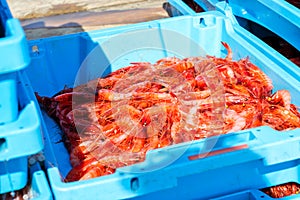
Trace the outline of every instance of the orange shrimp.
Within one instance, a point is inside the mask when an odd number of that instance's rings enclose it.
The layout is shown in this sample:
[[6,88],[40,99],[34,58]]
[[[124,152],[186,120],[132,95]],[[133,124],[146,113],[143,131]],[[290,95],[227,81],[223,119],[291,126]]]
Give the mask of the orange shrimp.
[[182,60],[178,58],[174,57],[168,57],[170,58],[165,58],[158,61],[157,61],[155,65],[157,66],[170,67],[176,70],[176,71],[181,73],[189,69],[192,69],[194,67],[194,63],[188,60]]
[[113,92],[115,91],[104,89],[102,89],[98,91],[98,94],[97,101],[117,101],[135,99],[139,100],[146,99],[158,99],[165,100],[172,99],[172,95],[169,93],[156,93],[150,92],[136,93],[138,92],[125,93]]
[[85,92],[81,92],[73,91],[72,92],[66,93],[61,94],[54,97],[54,101],[62,102],[71,101],[75,101],[75,103],[78,102],[78,103],[87,101],[88,100],[94,100],[94,93]]
[[98,164],[100,164],[103,166],[114,169],[134,164],[135,163],[143,161],[145,158],[145,153],[141,152],[120,152],[122,153],[114,154],[113,153],[107,156],[97,160]]
[[228,43],[221,41],[222,45],[226,48],[227,51],[227,55],[225,59],[231,61],[233,56],[232,55],[232,51],[229,45],[228,44]]
[[57,110],[56,110],[58,102],[57,104],[57,102],[52,99],[54,98],[46,97],[42,97],[37,93],[35,93],[35,95],[37,99],[37,100],[42,108],[46,110],[47,114],[51,117],[55,117]]
[[234,106],[229,106],[229,108],[236,111],[241,117],[245,119],[246,123],[244,129],[257,127],[262,125],[262,106],[261,102],[257,101],[258,102],[253,101],[251,102],[245,103],[233,105]]
[[159,130],[156,130],[155,126],[152,124],[151,124],[146,127],[146,130],[149,143],[149,145],[148,149],[154,149],[158,148],[159,144]]
[[225,112],[225,118],[224,133],[235,132],[242,130],[243,130],[246,125],[246,119],[238,114],[237,112],[231,109],[226,109]]
[[156,61],[155,65],[160,65],[165,67],[169,66],[173,66],[173,65],[178,63],[181,62],[181,59],[180,59],[176,57],[166,57],[168,58],[163,58],[157,61]]
[[147,141],[147,140],[146,136],[141,136],[143,137],[139,136],[140,137],[135,136],[137,137],[133,137],[132,141],[133,145],[131,149],[131,152],[135,153],[143,151],[145,152],[144,146],[146,145]]
[[[106,125],[108,122],[112,122],[114,120],[113,115],[113,104],[110,102],[104,101],[100,101],[102,102],[87,103],[82,105],[78,107],[72,108],[75,110],[79,109],[78,110],[80,111],[76,112],[75,113],[76,118],[87,118],[92,122],[97,122],[102,126]],[[85,110],[88,112],[86,113],[82,112],[81,110]],[[84,116],[82,115],[83,113],[84,115]]]
[[279,105],[284,107],[288,110],[290,109],[291,101],[291,96],[289,91],[285,90],[279,90],[276,92],[271,96],[267,98],[267,100],[270,104]]
[[228,65],[221,65],[217,66],[218,71],[219,71],[221,76],[224,83],[224,84],[228,83],[233,84],[237,84],[238,81],[235,73],[233,69]]
[[225,84],[225,88],[224,88],[226,93],[228,94],[232,94],[234,96],[244,96],[246,99],[246,97],[250,98],[250,96],[251,96],[249,91],[247,87],[243,85],[231,84],[230,82],[229,84]]
[[88,179],[93,178],[107,174],[107,170],[105,166],[101,165],[95,158],[91,157],[84,160],[79,164],[71,169],[71,171],[70,171],[65,179],[65,182],[71,182],[80,180],[84,180]]
[[112,89],[115,85],[117,82],[121,80],[121,78],[113,76],[109,76],[111,77],[101,78],[99,78],[97,82],[97,88],[96,88],[97,90],[102,89]]
[[300,118],[290,110],[288,110],[284,107],[279,105],[271,105],[269,106],[265,106],[263,116],[262,114],[262,119],[263,125],[267,125],[277,130],[289,130],[293,129],[298,128],[300,127]]
[[172,66],[175,70],[179,72],[183,72],[189,69],[193,69],[194,67],[194,63],[192,62],[187,61],[183,61],[181,62],[176,64]]
[[[171,136],[174,144],[176,144],[184,142],[193,141],[195,137],[196,131],[195,129],[188,129],[188,127],[186,127],[182,121],[174,122],[173,123],[171,129]],[[194,128],[197,126],[195,124],[195,126]]]
[[80,144],[81,145],[76,146],[73,146],[69,154],[70,156],[70,161],[72,166],[74,167],[78,165],[86,158],[87,158],[88,151],[87,153],[86,148],[86,147]]
[[205,81],[202,75],[196,75],[195,70],[193,69],[188,69],[183,72],[182,71],[182,75],[190,85],[190,89],[191,88],[195,91],[202,90],[206,90],[207,88],[206,82]]
[[293,104],[290,104],[290,111],[294,114],[300,118],[300,112],[298,111],[299,109],[300,108]]
[[246,83],[250,84],[254,81],[257,81],[265,91],[263,91],[263,94],[268,95],[269,95],[273,88],[272,80],[260,69],[255,65],[250,62],[248,58],[246,59],[241,59],[241,60],[237,62],[246,69],[242,72],[244,73],[242,74],[247,73],[247,77],[250,77],[249,81]]
[[87,168],[87,169],[83,174],[78,180],[78,181],[83,180],[87,180],[93,178],[94,178],[105,175],[106,174],[105,172],[106,170],[104,166],[100,165],[92,165]]
[[210,59],[214,62],[216,66],[223,65],[227,64],[231,62],[233,57],[232,51],[229,45],[228,44],[228,43],[221,41],[221,43],[225,48],[227,50],[227,54],[225,58],[224,59],[222,58],[217,58],[214,56],[207,55],[206,57]]

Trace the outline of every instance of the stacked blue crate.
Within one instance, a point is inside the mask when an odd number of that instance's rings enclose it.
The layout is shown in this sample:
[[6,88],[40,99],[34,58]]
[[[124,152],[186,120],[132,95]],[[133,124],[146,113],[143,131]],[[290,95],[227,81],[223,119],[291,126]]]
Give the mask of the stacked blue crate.
[[41,130],[41,125],[40,118],[38,114],[38,106],[34,101],[34,97],[30,86],[23,76],[23,70],[30,64],[30,59],[27,41],[23,30],[18,20],[12,17],[6,1],[2,0],[0,2],[0,194],[5,193],[23,188],[26,184],[28,179],[28,164],[27,160],[28,156],[37,153],[43,149],[43,138]]
[[39,171],[35,171],[32,175],[32,180],[31,184],[30,193],[32,195],[30,199],[33,200],[52,200],[52,194],[50,188],[48,184],[47,178],[43,170],[37,170]]
[[29,171],[29,175],[30,175],[28,183],[27,189],[24,194],[25,195],[29,198],[27,199],[36,200],[53,200],[52,195],[45,172],[41,169],[41,166],[39,162],[35,162],[37,163],[32,164]]
[[19,190],[15,190],[8,193],[0,194],[0,199],[20,199],[41,200],[52,200],[52,194],[48,183],[47,178],[39,163],[34,163],[36,164],[32,164],[28,171],[29,175],[27,186]]
[[[160,149],[149,151],[144,162],[131,166],[120,168],[113,174],[83,181],[78,181],[66,183],[63,179],[71,168],[68,152],[61,141],[62,132],[53,120],[43,113],[43,117],[47,130],[45,135],[47,142],[45,150],[47,173],[55,199],[89,199],[97,197],[104,199],[124,199],[128,198],[155,199],[201,199],[216,198],[241,192],[247,190],[253,190],[292,181],[300,181],[298,170],[300,154],[299,146],[300,136],[300,129],[279,132],[267,127],[260,127],[220,136],[171,146]],[[26,70],[33,90],[43,96],[52,96],[64,88],[80,84],[128,65],[133,61],[143,61],[154,62],[160,58],[170,56],[187,57],[207,54],[220,57],[226,57],[226,51],[220,41],[227,42],[233,50],[234,59],[247,57],[273,80],[274,90],[288,89],[293,98],[292,103],[299,105],[300,99],[296,98],[300,91],[300,83],[297,76],[289,71],[291,66],[285,63],[279,63],[278,54],[269,55],[264,53],[269,50],[267,45],[249,33],[243,36],[236,32],[235,26],[230,19],[220,12],[207,12],[192,16],[184,16],[159,20],[110,29],[35,40],[29,42],[29,49],[35,49],[31,54],[32,62]],[[144,171],[170,159],[179,152],[183,154],[174,162],[161,169]],[[207,153],[211,150],[208,157],[198,156],[199,152]],[[212,149],[205,149],[211,143],[215,144]]]
[[44,145],[43,136],[41,130],[41,123],[37,105],[33,100],[34,97],[31,95],[31,91],[28,82],[24,81],[22,77],[22,72],[17,72],[16,79],[18,102],[17,104],[18,110],[17,118],[11,122],[3,123],[0,126],[0,194],[15,190],[18,190],[22,188],[26,185],[28,177],[28,163],[27,159],[29,155],[37,153],[42,150]]
[[[233,0],[228,1],[222,0],[194,0],[194,2],[206,11],[217,10],[225,14],[229,18],[230,18],[234,26],[235,31],[241,36],[248,40],[251,44],[270,57],[278,65],[289,72],[291,75],[300,79],[300,75],[299,66],[292,62],[286,57],[276,51],[272,47],[260,48],[260,43],[257,43],[257,39],[256,36],[260,38],[271,36],[272,37],[278,35],[288,42],[299,51],[300,40],[298,36],[300,33],[300,10],[296,7],[283,0],[270,1],[266,0],[245,1]],[[171,6],[169,6],[170,11],[169,12],[172,16],[189,15],[196,15],[197,13],[182,0],[168,0]],[[254,22],[257,23],[253,25],[249,22]],[[291,66],[288,68],[284,67],[286,66]]]
[[18,110],[17,103],[16,76],[15,72],[24,68],[28,65],[30,61],[30,57],[28,55],[28,50],[26,42],[26,38],[21,26],[18,20],[13,18],[7,5],[6,1],[2,0],[0,2],[0,62],[0,86],[1,94],[5,98],[0,98],[0,113],[6,113],[0,116],[0,124],[12,121],[16,119]]
[[234,15],[235,15],[241,18],[249,20],[261,25],[271,31],[275,33],[279,36],[284,39],[300,51],[300,41],[299,37],[300,33],[300,10],[296,7],[284,0],[277,0],[273,1],[265,0],[246,0],[242,1],[236,0],[230,0],[229,4],[232,8]]
[[[300,50],[299,36],[300,22],[299,20],[300,16],[300,10],[296,7],[287,1],[283,0],[268,1],[270,0],[246,0],[242,1],[238,0],[195,0],[193,1],[206,11],[215,10],[218,3],[222,2],[223,9],[226,9],[226,6],[230,6],[232,8],[233,14],[241,20],[242,25],[246,26],[242,19],[246,19],[256,23],[262,26],[275,33],[284,39],[299,50]],[[184,15],[189,14],[195,14],[194,10],[181,0],[168,0],[180,13]]]

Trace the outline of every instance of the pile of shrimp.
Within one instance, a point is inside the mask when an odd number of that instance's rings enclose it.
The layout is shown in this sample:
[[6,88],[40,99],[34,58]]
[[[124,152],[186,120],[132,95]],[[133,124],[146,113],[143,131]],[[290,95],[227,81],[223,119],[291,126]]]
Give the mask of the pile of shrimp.
[[[130,165],[144,161],[147,151],[171,145],[261,126],[269,126],[279,131],[300,128],[300,114],[296,106],[291,103],[291,94],[286,90],[280,90],[272,93],[273,86],[270,78],[246,58],[236,61],[232,60],[232,52],[227,43],[222,42],[228,53],[225,59],[212,56],[200,57],[191,57],[180,59],[173,57],[164,58],[153,64],[146,62],[133,63],[129,66],[120,69],[103,78],[99,78],[79,86],[64,89],[52,97],[42,97],[37,94],[38,100],[47,113],[57,121],[65,135],[65,143],[70,155],[70,161],[73,167],[64,180],[68,182],[88,179],[114,173],[117,168]],[[212,64],[221,83],[222,87],[216,91],[210,89],[213,82],[210,86],[200,66]],[[221,98],[211,98],[217,95]],[[215,117],[221,113],[221,117]]]
[[287,183],[262,189],[262,191],[273,198],[281,198],[293,195],[298,194],[300,193],[300,187],[298,183],[290,182],[291,183]]

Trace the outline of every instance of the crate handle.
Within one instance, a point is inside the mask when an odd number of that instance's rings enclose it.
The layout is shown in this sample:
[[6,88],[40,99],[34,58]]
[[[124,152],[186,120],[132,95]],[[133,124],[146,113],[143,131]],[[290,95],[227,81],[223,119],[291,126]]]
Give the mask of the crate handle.
[[194,160],[201,159],[207,157],[209,157],[221,154],[232,152],[239,150],[246,149],[250,147],[246,144],[241,144],[243,145],[240,145],[232,147],[222,149],[213,151],[206,153],[198,154],[190,156],[188,156],[189,161],[190,160]]
[[7,148],[7,143],[5,138],[0,138],[0,152],[5,151]]

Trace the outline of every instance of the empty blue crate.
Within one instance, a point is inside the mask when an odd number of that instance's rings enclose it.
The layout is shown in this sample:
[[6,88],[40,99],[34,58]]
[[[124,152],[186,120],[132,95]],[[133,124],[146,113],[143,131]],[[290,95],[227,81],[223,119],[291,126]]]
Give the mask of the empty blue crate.
[[[55,199],[91,199],[96,197],[102,199],[126,199],[130,198],[143,199],[204,199],[215,198],[248,190],[266,187],[292,181],[299,182],[300,177],[296,173],[300,155],[299,147],[300,135],[299,129],[282,132],[276,131],[268,127],[259,127],[239,132],[171,146],[149,151],[144,162],[118,169],[114,174],[83,181],[78,181],[66,183],[63,179],[71,169],[68,152],[62,141],[62,132],[56,123],[46,113],[42,111],[43,119],[47,132],[45,150],[47,172],[53,194]],[[164,57],[175,56],[179,58],[210,55],[220,57],[226,57],[226,51],[220,41],[228,43],[233,50],[233,58],[238,59],[247,57],[273,80],[274,90],[288,89],[291,94],[293,103],[300,106],[300,99],[296,98],[300,91],[300,83],[297,78],[288,73],[289,65],[283,65],[285,69],[272,59],[277,56],[270,57],[264,53],[267,45],[254,37],[247,38],[248,34],[243,37],[236,32],[231,20],[222,13],[214,11],[199,14],[195,16],[182,16],[109,29],[34,40],[28,42],[31,50],[33,46],[35,50],[31,54],[32,63],[25,69],[33,90],[42,96],[52,96],[64,88],[81,84],[128,65],[132,62],[146,61],[152,63]],[[144,172],[145,169],[151,169],[178,154],[183,153],[175,162],[162,168],[155,170]],[[205,152],[211,143],[216,143],[208,157],[201,158],[198,151]]]
[[26,81],[26,77],[23,77],[23,72],[15,72],[16,89],[18,94],[17,105],[18,111],[16,119],[10,122],[0,124],[0,194],[13,190],[17,190],[22,188],[26,185],[27,181],[28,162],[27,160],[28,156],[37,153],[43,149],[44,144],[38,107],[34,100],[35,98],[28,81]]
[[[223,0],[210,0],[206,1],[200,0],[193,0],[194,4],[190,6],[181,0],[168,0],[170,5],[168,8],[172,16],[189,15],[197,15],[193,6],[197,5],[205,11],[216,10],[225,14],[228,18],[232,20],[233,26],[235,30],[238,34],[246,39],[254,46],[265,54],[280,66],[294,76],[300,79],[300,73],[299,69],[300,65],[300,54],[298,46],[300,43],[299,37],[300,33],[299,19],[300,15],[299,9],[282,0],[273,1],[271,2],[262,0],[248,1],[238,1],[233,0],[228,3]],[[268,47],[262,49],[259,41],[254,37],[257,37],[261,40],[269,45]],[[283,12],[278,11],[282,8]],[[274,19],[276,19],[276,23],[274,23]],[[284,67],[286,66],[291,66],[288,68]]]

